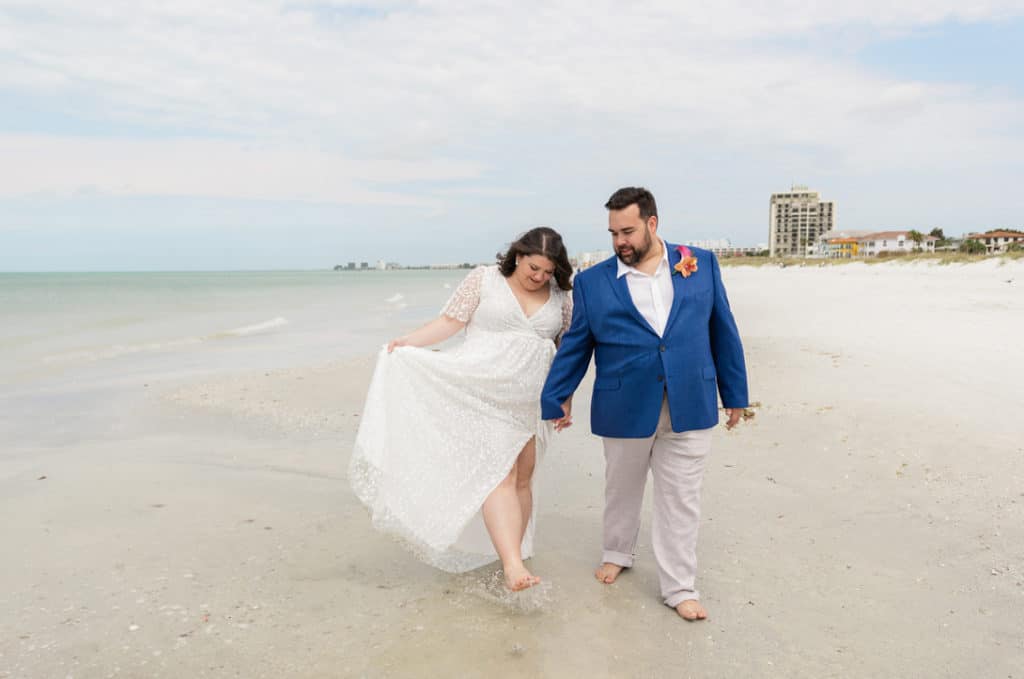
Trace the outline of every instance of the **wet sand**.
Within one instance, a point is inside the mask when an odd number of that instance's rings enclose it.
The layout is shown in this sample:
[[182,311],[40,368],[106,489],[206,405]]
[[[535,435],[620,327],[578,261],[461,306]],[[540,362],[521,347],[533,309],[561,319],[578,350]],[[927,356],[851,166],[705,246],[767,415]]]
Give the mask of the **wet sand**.
[[576,397],[577,426],[556,437],[538,473],[539,522],[533,568],[545,585],[518,597],[502,594],[493,567],[454,577],[418,563],[390,539],[375,532],[344,478],[373,358],[185,384],[124,387],[134,406],[123,414],[133,425],[55,443],[14,442],[0,456],[0,584],[0,677],[485,677],[963,677],[1024,677],[1024,430],[1018,410],[1024,375],[1024,265],[1019,262],[948,266],[904,265],[724,269],[724,274],[746,349],[756,416],[731,433],[719,428],[705,478],[699,584],[712,617],[704,623],[685,623],[659,602],[646,509],[637,566],[609,587],[591,577],[599,551],[603,472],[600,442],[586,429],[590,378]]

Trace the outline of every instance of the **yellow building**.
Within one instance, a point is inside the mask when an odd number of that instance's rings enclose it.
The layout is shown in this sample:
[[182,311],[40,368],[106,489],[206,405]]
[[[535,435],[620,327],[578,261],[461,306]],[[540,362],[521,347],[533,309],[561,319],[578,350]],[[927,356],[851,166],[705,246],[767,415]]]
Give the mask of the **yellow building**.
[[833,238],[828,240],[828,258],[849,258],[856,257],[859,252],[859,242],[857,238]]

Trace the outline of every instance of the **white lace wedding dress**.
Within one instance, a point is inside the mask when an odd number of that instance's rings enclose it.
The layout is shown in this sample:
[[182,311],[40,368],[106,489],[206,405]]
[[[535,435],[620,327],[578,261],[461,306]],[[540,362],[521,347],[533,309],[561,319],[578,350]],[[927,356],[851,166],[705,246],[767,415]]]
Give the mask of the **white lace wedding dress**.
[[[428,348],[398,347],[391,355],[382,349],[371,382],[348,472],[353,490],[371,512],[374,527],[403,539],[422,560],[448,572],[464,572],[497,560],[479,510],[487,496],[508,473],[518,454],[531,437],[536,436],[538,470],[551,425],[540,420],[539,396],[560,336],[571,320],[571,295],[552,283],[547,303],[527,318],[498,266],[483,266],[468,273],[441,313],[467,323],[465,341],[454,350],[437,352]],[[522,546],[523,559],[532,554],[534,521],[531,517]]]

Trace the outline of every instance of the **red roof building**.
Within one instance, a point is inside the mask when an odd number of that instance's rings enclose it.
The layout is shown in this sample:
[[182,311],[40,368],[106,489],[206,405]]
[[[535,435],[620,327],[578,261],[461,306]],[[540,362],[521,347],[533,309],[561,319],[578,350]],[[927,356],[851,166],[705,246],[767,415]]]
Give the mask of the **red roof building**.
[[1024,245],[1024,233],[1016,231],[1004,230],[995,230],[983,233],[970,234],[965,238],[978,241],[986,246],[986,250],[990,253],[997,253],[1006,252],[1008,248],[1011,244],[1018,243]]

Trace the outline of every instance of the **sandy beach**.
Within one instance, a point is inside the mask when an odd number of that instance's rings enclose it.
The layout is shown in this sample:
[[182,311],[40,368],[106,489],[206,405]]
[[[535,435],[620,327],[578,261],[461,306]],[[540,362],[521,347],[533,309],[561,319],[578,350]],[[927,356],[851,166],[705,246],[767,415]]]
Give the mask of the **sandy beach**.
[[1024,677],[1024,424],[1019,410],[1024,390],[1024,260],[989,260],[972,264],[885,263],[880,265],[727,267],[723,273],[744,343],[756,416],[731,432],[719,427],[705,477],[698,583],[711,616],[705,623],[685,623],[659,601],[646,512],[637,566],[608,587],[590,575],[599,555],[604,463],[599,440],[588,433],[589,376],[576,397],[576,426],[555,438],[538,472],[537,554],[530,565],[545,583],[519,596],[505,595],[495,581],[496,566],[456,576],[432,570],[372,528],[345,475],[374,358],[364,355],[315,365],[255,371],[210,379],[123,385],[116,401],[117,426],[86,428],[84,434],[19,438],[4,443],[0,463],[0,677],[894,677]]

